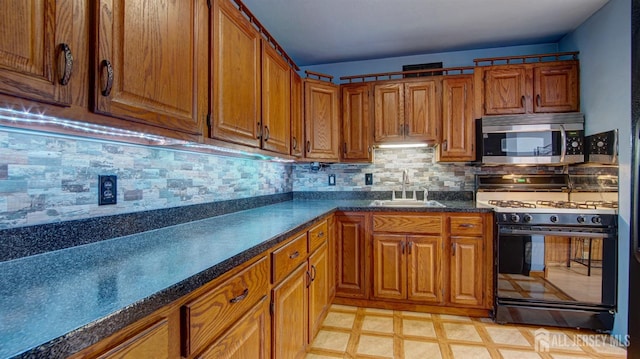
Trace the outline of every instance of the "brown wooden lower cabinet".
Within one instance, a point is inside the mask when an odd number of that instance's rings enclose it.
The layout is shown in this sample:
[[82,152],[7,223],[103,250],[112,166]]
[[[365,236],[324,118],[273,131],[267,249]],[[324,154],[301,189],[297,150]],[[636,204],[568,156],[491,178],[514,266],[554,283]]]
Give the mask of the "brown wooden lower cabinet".
[[308,277],[307,264],[305,263],[296,268],[291,274],[272,290],[272,303],[273,308],[272,327],[273,358],[300,358],[305,355],[308,339],[307,335],[308,331],[308,308],[307,289]]
[[[270,329],[271,323],[269,311],[269,302],[266,295],[259,302],[250,309],[248,313],[241,318],[221,336],[216,340],[201,354],[195,357],[201,359],[235,359],[246,358],[265,359],[270,358]],[[155,356],[144,356],[150,358]]]
[[336,234],[336,297],[362,298],[367,299],[368,297],[367,253],[366,246],[366,224],[369,217],[366,213],[342,212],[336,216]]
[[166,319],[162,319],[145,330],[105,353],[97,357],[100,359],[134,359],[146,357],[149,358],[170,358],[170,354],[169,345],[170,341],[169,336],[169,327]]
[[75,354],[71,358],[302,358],[313,341],[335,296],[335,303],[392,309],[479,316],[487,316],[492,307],[493,275],[492,268],[493,222],[491,214],[435,212],[410,214],[358,212],[339,212],[303,231],[199,289],[94,345]]
[[321,247],[316,250],[309,258],[308,267],[312,281],[309,283],[308,298],[309,321],[308,326],[308,343],[311,344],[318,331],[330,304],[328,274],[329,270],[328,263],[328,246],[325,242]]

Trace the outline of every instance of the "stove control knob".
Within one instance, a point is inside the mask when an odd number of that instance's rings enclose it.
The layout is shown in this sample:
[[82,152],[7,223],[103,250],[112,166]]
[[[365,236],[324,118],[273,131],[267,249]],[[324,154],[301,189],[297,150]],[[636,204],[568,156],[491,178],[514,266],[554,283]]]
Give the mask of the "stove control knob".
[[578,216],[577,218],[577,222],[580,223],[584,223],[585,221],[585,217],[583,216]]
[[595,224],[601,224],[602,222],[602,220],[600,216],[595,216],[591,218],[591,222]]
[[519,222],[520,218],[521,217],[517,214],[511,214],[510,218],[511,222]]
[[558,216],[556,215],[552,215],[550,216],[550,220],[553,224],[554,223],[558,222]]
[[525,214],[523,217],[523,222],[528,223],[532,221],[532,216],[528,214]]

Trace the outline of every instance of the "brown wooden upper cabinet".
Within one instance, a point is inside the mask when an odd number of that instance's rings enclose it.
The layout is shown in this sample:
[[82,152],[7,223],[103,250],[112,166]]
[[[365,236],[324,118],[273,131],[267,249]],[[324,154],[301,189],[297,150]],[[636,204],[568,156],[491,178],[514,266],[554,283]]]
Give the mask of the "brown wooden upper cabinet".
[[290,69],[291,77],[291,138],[290,155],[297,157],[304,157],[304,123],[303,88],[302,79],[295,70]]
[[95,66],[95,111],[101,113],[163,128],[196,135],[201,134],[207,113],[208,91],[208,9],[205,2],[196,0],[173,2],[163,4],[150,0],[100,0],[97,9],[96,34],[97,38]]
[[260,58],[261,46],[259,33],[229,0],[218,0],[213,2],[212,15],[212,89],[210,136],[212,138],[231,142],[258,148],[261,143],[261,73]]
[[406,82],[393,82],[375,85],[374,92],[375,109],[374,114],[374,142],[378,143],[391,142],[438,142],[440,121],[440,96],[441,78],[432,78],[434,79]]
[[274,48],[265,41],[262,41],[262,148],[268,150],[288,155],[290,150],[291,132],[291,77],[289,64],[278,54]]
[[335,162],[339,162],[339,127],[340,123],[339,110],[339,86],[329,82],[312,79],[304,79],[304,88],[305,156],[308,159],[322,161]]
[[291,80],[290,66],[281,56],[261,35],[243,13],[230,0],[216,0],[213,5],[212,44],[213,51],[212,62],[212,95],[210,129],[210,138],[271,151],[286,155],[290,155],[291,133]]
[[443,126],[442,135],[442,142],[439,147],[438,160],[450,162],[463,161],[471,161],[475,160],[475,121],[473,117],[473,75],[454,75],[444,77],[442,81],[442,122]]
[[70,48],[73,22],[71,1],[60,1],[48,0],[36,1],[14,0],[2,0],[0,4],[0,93],[6,94],[59,105],[70,105],[72,101],[71,89],[73,69],[73,54]]
[[579,84],[578,61],[572,60],[570,61],[547,62],[515,65],[501,65],[482,67],[484,84],[484,115],[493,115],[579,111]]
[[342,85],[342,146],[341,159],[345,162],[371,162],[373,158],[373,150],[371,144],[371,109],[370,94],[371,84],[364,83]]

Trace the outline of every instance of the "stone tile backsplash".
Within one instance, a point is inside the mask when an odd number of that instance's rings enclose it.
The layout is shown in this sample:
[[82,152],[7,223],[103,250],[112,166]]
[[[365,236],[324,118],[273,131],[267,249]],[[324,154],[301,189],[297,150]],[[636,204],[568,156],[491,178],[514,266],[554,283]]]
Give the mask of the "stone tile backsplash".
[[[462,190],[473,191],[475,168],[461,163],[437,163],[434,158],[436,149],[430,147],[426,148],[388,149],[376,148],[374,154],[374,164],[332,164],[317,171],[312,171],[309,164],[295,164],[293,172],[293,186],[295,191],[343,191],[347,190],[380,191],[400,190],[402,179],[402,170],[407,169],[410,183],[405,187],[409,190],[420,190],[425,187],[434,191],[457,191]],[[365,173],[373,173],[373,185],[365,185]],[[336,186],[328,186],[328,177],[331,173],[336,176]]]
[[[8,228],[156,209],[291,192],[292,188],[291,165],[282,163],[188,152],[153,147],[15,131],[0,131],[0,228]],[[118,205],[98,206],[98,175],[113,174],[118,175]]]

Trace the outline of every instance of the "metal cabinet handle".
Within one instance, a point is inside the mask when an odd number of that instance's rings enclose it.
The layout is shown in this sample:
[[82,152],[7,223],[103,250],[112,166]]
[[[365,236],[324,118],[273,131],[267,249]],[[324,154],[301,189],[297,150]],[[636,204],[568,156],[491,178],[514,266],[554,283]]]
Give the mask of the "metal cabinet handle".
[[229,300],[230,303],[233,304],[237,303],[243,300],[248,296],[249,290],[248,288],[244,290],[242,294]]
[[343,147],[343,153],[346,154],[347,152],[347,144],[348,143],[344,142]]
[[256,139],[260,139],[262,136],[263,135],[261,123],[259,121],[257,122]]
[[372,146],[368,146],[368,153],[370,154],[372,151]]
[[311,152],[311,144],[309,140],[308,140],[306,144],[306,152],[309,153]]
[[448,150],[448,143],[446,139],[445,142],[444,140],[442,144],[443,146],[443,150],[446,151]]
[[405,242],[403,242],[405,241],[401,242],[401,253],[404,254],[405,252]]
[[521,105],[524,109],[525,105],[525,97],[523,94],[521,97]]
[[322,231],[318,233],[317,237],[319,238],[324,237],[324,232]]
[[70,80],[72,74],[73,66],[73,58],[72,53],[69,46],[65,43],[61,43],[59,46],[60,51],[63,56],[64,63],[61,67],[63,71],[62,70],[62,75],[59,82],[63,86],[68,84]]
[[265,142],[269,140],[270,136],[270,132],[268,126],[264,126],[264,134],[265,132],[264,140]]
[[293,149],[296,150],[297,148],[297,140],[295,136],[292,137],[292,141]]
[[455,256],[456,254],[456,243],[452,243],[452,256]]
[[405,136],[409,136],[410,129],[409,124],[405,124],[404,129],[404,134]]
[[109,96],[112,89],[114,78],[114,72],[113,67],[110,61],[105,59],[106,60],[102,60],[101,65],[104,73],[105,69],[106,71],[106,78],[102,78],[105,80],[105,86],[102,90],[101,92],[102,96],[107,97]]
[[463,228],[471,228],[475,227],[475,225],[468,223],[465,223],[458,225]]
[[306,287],[309,288],[313,280],[312,276],[310,272],[311,271],[306,271],[307,282]]
[[537,94],[536,99],[536,103],[539,108],[541,105],[541,95],[539,94]]
[[411,254],[412,253],[412,249],[413,243],[412,241],[409,241],[408,246],[408,254]]
[[291,259],[294,259],[298,257],[300,255],[299,251],[295,251],[295,252],[289,255],[290,260]]
[[399,129],[399,134],[402,135],[404,134],[404,124],[400,124]]
[[315,281],[317,274],[317,269],[315,265],[312,265],[311,268],[312,272],[311,281]]

